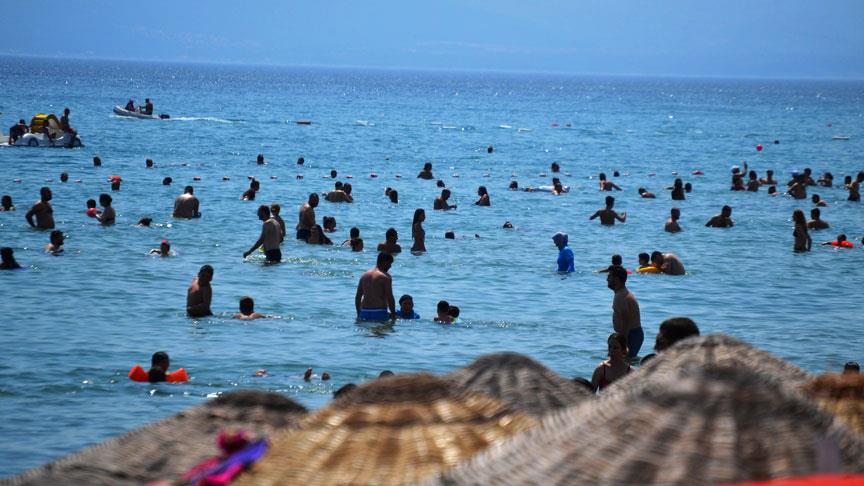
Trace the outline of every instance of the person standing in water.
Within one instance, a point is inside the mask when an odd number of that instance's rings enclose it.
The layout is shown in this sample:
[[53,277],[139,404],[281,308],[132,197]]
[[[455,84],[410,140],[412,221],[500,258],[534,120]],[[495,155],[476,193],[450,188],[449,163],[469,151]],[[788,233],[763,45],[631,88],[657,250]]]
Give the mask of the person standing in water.
[[210,307],[212,300],[212,292],[211,283],[214,273],[213,267],[209,265],[203,265],[196,276],[191,283],[187,292],[187,303],[186,307],[187,315],[191,317],[204,317],[212,315]]
[[567,273],[574,272],[574,254],[572,250],[568,245],[568,235],[559,231],[551,238],[559,250],[559,253],[557,261],[558,267],[557,271],[560,272]]
[[246,258],[261,246],[263,245],[267,263],[279,263],[281,260],[281,251],[280,246],[282,239],[281,226],[276,219],[271,216],[270,208],[266,205],[260,205],[256,214],[263,223],[261,233],[255,244],[247,251],[242,256]]
[[608,352],[608,358],[602,362],[596,367],[592,377],[591,384],[595,392],[601,391],[615,381],[629,374],[631,370],[631,366],[626,360],[628,353],[627,340],[625,336],[616,332],[610,335],[607,340]]
[[318,206],[319,201],[319,197],[317,193],[311,193],[308,198],[308,201],[301,206],[299,213],[299,221],[296,227],[296,239],[305,241],[309,238],[311,229],[316,223],[314,208]]
[[388,272],[393,262],[393,256],[383,252],[378,255],[375,267],[365,272],[359,280],[355,297],[355,306],[358,320],[382,320],[395,319],[396,313],[395,301],[392,290],[392,279]]
[[490,206],[490,199],[487,188],[484,186],[479,186],[478,190],[478,194],[479,198],[475,203],[475,205],[482,206]]
[[50,235],[50,242],[44,249],[45,253],[50,253],[56,255],[58,255],[64,251],[63,246],[64,241],[65,237],[62,231],[58,230],[53,230]]
[[728,205],[724,205],[721,210],[721,213],[714,216],[704,225],[707,227],[726,228],[730,228],[734,226],[734,222],[731,217],[732,212],[732,208]]
[[35,203],[25,215],[25,219],[30,226],[41,229],[53,229],[55,225],[53,217],[53,209],[50,202],[53,197],[52,190],[48,187],[42,187],[40,190],[40,200]]
[[112,205],[112,199],[110,195],[104,193],[99,196],[99,203],[103,206],[103,210],[96,217],[102,226],[111,226],[115,224],[116,220],[116,213]]
[[194,189],[190,184],[184,188],[184,193],[176,198],[173,213],[173,218],[195,218],[200,217],[199,208],[199,201],[194,195]]
[[273,218],[280,224],[280,228],[281,240],[285,241],[284,240],[286,233],[286,228],[284,220],[280,216],[281,209],[280,205],[274,202],[270,206],[270,211]]
[[678,222],[680,218],[680,209],[676,207],[673,207],[670,212],[670,217],[667,221],[664,229],[666,232],[675,233],[682,231],[682,230]]
[[425,220],[425,210],[421,208],[415,210],[412,223],[412,237],[414,242],[411,251],[414,252],[426,252],[425,243],[425,231],[422,224]]
[[794,238],[794,251],[797,252],[811,251],[812,241],[808,231],[806,218],[802,210],[797,209],[793,211],[792,217],[794,224],[793,236]]
[[641,325],[640,311],[637,299],[626,287],[627,273],[623,267],[610,266],[607,276],[607,286],[615,293],[612,304],[613,312],[612,321],[614,331],[626,337],[628,350],[627,357],[632,358],[637,356],[644,339],[644,335]]
[[616,219],[622,223],[626,222],[626,212],[618,213],[613,209],[615,198],[611,196],[607,196],[605,199],[605,208],[597,210],[588,220],[593,220],[599,217],[600,219],[601,225],[610,226],[614,225]]

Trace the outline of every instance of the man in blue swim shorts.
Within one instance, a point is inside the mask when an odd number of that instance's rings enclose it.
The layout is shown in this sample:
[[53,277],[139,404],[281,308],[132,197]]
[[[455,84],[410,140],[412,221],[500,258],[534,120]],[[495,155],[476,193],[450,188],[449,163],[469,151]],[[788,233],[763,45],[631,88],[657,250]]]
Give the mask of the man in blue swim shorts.
[[360,278],[355,297],[355,305],[358,319],[363,320],[375,320],[373,321],[395,319],[396,314],[395,301],[392,290],[392,279],[388,272],[393,262],[393,256],[387,253],[379,253],[375,267],[365,272]]

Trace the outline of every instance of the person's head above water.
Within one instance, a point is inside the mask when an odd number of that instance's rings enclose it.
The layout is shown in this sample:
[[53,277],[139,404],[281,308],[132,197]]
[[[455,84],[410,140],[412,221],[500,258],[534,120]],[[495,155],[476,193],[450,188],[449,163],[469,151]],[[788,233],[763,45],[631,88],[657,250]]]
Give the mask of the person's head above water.
[[518,183],[516,180],[512,180],[509,185],[509,189],[514,190],[518,189]]
[[627,271],[622,266],[616,265],[610,265],[607,270],[607,285],[610,290],[617,291],[625,287],[627,276]]
[[441,193],[441,199],[445,200],[446,201],[451,195],[451,191],[448,189],[443,189]]
[[186,185],[184,189],[184,194],[194,194],[194,190],[193,186],[189,185]]
[[376,263],[376,267],[381,271],[385,273],[391,268],[393,261],[393,257],[390,253],[382,252],[378,254]]
[[560,171],[560,167],[558,163],[556,162],[552,162],[550,169],[552,172],[556,173]]
[[110,195],[104,193],[99,195],[99,203],[103,206],[110,206],[113,200]]
[[335,169],[331,169],[330,172],[330,177],[334,179],[336,178],[338,174],[336,170]]
[[724,205],[721,210],[721,215],[725,217],[730,217],[732,213],[732,209],[729,205]]
[[385,234],[385,238],[388,243],[394,243],[396,242],[398,238],[398,234],[396,229],[391,227],[387,230]]
[[167,239],[163,239],[160,243],[160,251],[163,256],[167,256],[170,252],[170,243]]
[[209,284],[212,280],[214,274],[214,270],[212,266],[208,265],[204,265],[199,269],[198,276],[198,280],[199,284],[203,284],[204,285]]
[[675,317],[666,320],[661,323],[656,339],[654,350],[659,352],[664,350],[681,340],[691,336],[698,336],[700,333],[698,326],[690,318],[684,317]]
[[239,310],[241,314],[246,315],[251,315],[254,311],[254,301],[252,297],[248,296],[243,296],[239,301]]
[[688,182],[684,185],[684,189],[686,193],[690,193],[692,190],[692,184]]
[[802,210],[796,208],[793,212],[792,216],[793,222],[800,225],[805,225],[806,227],[806,218]]
[[170,360],[169,355],[165,352],[160,351],[153,354],[151,358],[151,368],[157,368],[163,371],[167,371],[170,366]]
[[650,260],[650,256],[648,253],[642,252],[643,253],[639,253],[638,257],[639,265],[641,266],[645,266],[649,264]]
[[436,309],[439,314],[442,315],[448,314],[450,306],[448,302],[444,300],[442,300],[437,303]]
[[257,191],[260,189],[260,181],[256,180],[258,179],[253,179],[250,183],[250,189]]
[[0,198],[0,204],[4,209],[8,209],[12,207],[13,205],[13,201],[10,195],[3,195],[1,200]]
[[856,374],[860,373],[860,366],[858,362],[850,361],[844,364],[843,374]]
[[260,220],[265,221],[269,219],[271,214],[270,209],[268,205],[264,204],[265,205],[260,205],[257,211],[257,215]]
[[281,210],[281,206],[277,203],[271,203],[270,208],[271,214],[274,216],[278,216]]
[[610,209],[614,206],[615,198],[612,196],[606,196],[605,201],[606,207]]
[[350,230],[349,235],[351,239],[355,239],[360,237],[360,232],[359,228],[353,226]]
[[476,193],[480,196],[488,195],[488,191],[486,187],[481,185],[481,186],[478,187],[478,192]]
[[611,262],[613,266],[622,266],[623,262],[622,256],[618,254],[613,254],[611,258]]
[[64,239],[65,238],[63,232],[60,230],[53,230],[50,234],[50,242],[55,248],[55,249],[63,245]]
[[673,221],[677,221],[680,217],[680,209],[676,207],[673,207],[670,211],[670,216]]
[[845,234],[841,233],[842,234],[838,234],[837,238],[837,242],[840,243],[847,241],[847,237]]
[[811,209],[810,214],[812,219],[816,220],[820,219],[821,215],[821,210],[817,207]]
[[395,204],[396,203],[398,203],[398,191],[394,189],[389,192],[388,196],[391,202]]
[[432,163],[428,162],[426,162],[423,167],[423,171],[427,171],[427,172],[432,170]]
[[170,177],[164,177],[162,183],[163,185],[168,186],[173,182],[173,179]]
[[319,198],[318,194],[313,192],[312,194],[311,192],[308,198],[308,202],[309,206],[313,207],[313,208],[317,206],[319,202]]
[[561,232],[559,232],[553,235],[552,239],[555,244],[559,249],[563,249],[568,243],[568,234]]
[[45,202],[50,201],[53,197],[52,190],[48,187],[42,187],[40,190],[40,197],[41,201]]
[[421,208],[417,208],[414,213],[412,222],[412,226],[414,224],[422,223],[425,219],[425,210]]
[[400,310],[401,310],[403,314],[406,314],[410,316],[413,312],[413,304],[414,306],[413,297],[409,294],[403,294],[399,299]]
[[655,251],[651,253],[651,262],[658,266],[662,266],[664,259],[662,252],[656,251]]
[[264,165],[265,163],[264,155],[260,153],[259,153],[256,158],[256,163],[259,165]]

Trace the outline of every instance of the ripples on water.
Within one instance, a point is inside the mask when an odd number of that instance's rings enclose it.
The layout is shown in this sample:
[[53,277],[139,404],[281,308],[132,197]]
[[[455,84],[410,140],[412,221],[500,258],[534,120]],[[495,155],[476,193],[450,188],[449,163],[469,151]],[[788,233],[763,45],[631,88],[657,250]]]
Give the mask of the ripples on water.
[[[647,352],[661,320],[679,314],[692,316],[705,332],[725,332],[746,339],[814,372],[838,368],[849,359],[864,360],[860,296],[864,251],[816,247],[807,255],[792,254],[791,211],[810,203],[728,191],[729,167],[746,159],[761,175],[771,167],[784,182],[792,169],[831,170],[837,180],[863,169],[862,83],[570,78],[564,77],[290,69],[4,59],[0,60],[1,117],[4,130],[19,118],[68,106],[87,147],[75,150],[0,149],[0,194],[12,194],[19,211],[0,215],[0,246],[12,246],[27,271],[0,273],[0,341],[4,358],[0,368],[0,399],[6,419],[0,427],[0,474],[10,474],[180,410],[226,390],[251,386],[285,393],[308,406],[321,406],[339,386],[376,377],[381,370],[446,372],[485,353],[506,350],[528,353],[565,376],[588,376],[605,353],[605,339],[611,328],[611,293],[596,271],[618,252],[632,268],[639,252],[659,249],[677,253],[689,269],[686,277],[634,276],[628,283],[640,300]],[[355,323],[353,302],[357,277],[374,263],[374,248],[389,226],[397,227],[403,247],[410,247],[410,222],[415,207],[427,208],[427,255],[399,254],[392,271],[396,296],[410,292],[424,320],[385,326]],[[355,205],[321,203],[316,215],[337,217],[336,247],[312,247],[289,239],[283,246],[284,264],[266,265],[240,257],[258,236],[257,204],[279,202],[291,236],[298,207],[310,192],[330,189],[329,169],[353,178]],[[65,256],[42,255],[48,233],[28,229],[22,217],[45,183],[53,187],[56,225],[68,235]],[[859,242],[864,231],[864,208],[846,201],[843,189],[812,189],[832,205],[822,211],[833,229],[812,234],[817,243],[844,231]],[[168,350],[174,366],[187,367],[193,380],[185,385],[145,385],[129,382],[125,373],[157,350]],[[215,266],[213,317],[194,321],[183,316],[186,286],[204,262]],[[586,221],[607,195],[596,191],[596,173],[619,170],[630,175],[619,177],[616,208],[628,212],[628,223],[607,229]],[[123,189],[114,195],[119,224],[105,230],[83,215],[86,200],[108,191],[107,176],[123,175]],[[673,170],[694,184],[694,192],[681,202],[683,234],[670,235],[661,231],[672,203],[664,188],[674,180]],[[111,107],[129,98],[154,97],[157,111],[173,115],[169,121],[127,120],[112,116]],[[444,214],[430,209],[438,187],[414,177],[426,159],[452,189],[458,210]],[[548,184],[550,162],[558,161],[571,192],[564,196],[506,191],[513,173],[521,186]],[[577,272],[564,277],[553,272],[556,253],[550,235],[566,230],[577,257]],[[173,200],[189,182],[202,202],[201,220],[172,221]],[[230,320],[242,295],[254,296],[257,310],[283,318],[248,322]],[[431,322],[439,298],[461,307],[461,324],[444,327]],[[724,204],[732,204],[738,225],[729,231],[701,227]],[[339,245],[352,225],[360,227],[368,251],[358,254]],[[167,260],[144,255],[165,237],[179,254]],[[239,201],[251,175],[263,181],[257,202]],[[334,375],[330,382],[303,382],[302,372],[307,367]],[[491,191],[492,207],[473,207],[481,183]],[[383,197],[387,185],[400,191],[398,206]],[[637,187],[657,192],[658,200],[639,200]],[[133,227],[142,215],[154,218],[154,228]],[[82,183],[55,182],[63,170]],[[264,152],[269,165],[255,166],[256,154]],[[94,154],[104,159],[101,170],[91,167]],[[143,159],[152,157],[158,167],[146,171]],[[310,127],[292,123],[304,117],[314,121]],[[175,179],[172,187],[160,186],[165,175]],[[442,238],[446,230],[457,232],[456,241]],[[850,141],[831,141],[838,134],[851,135]],[[698,167],[706,176],[689,176]],[[509,220],[516,229],[500,229]]]

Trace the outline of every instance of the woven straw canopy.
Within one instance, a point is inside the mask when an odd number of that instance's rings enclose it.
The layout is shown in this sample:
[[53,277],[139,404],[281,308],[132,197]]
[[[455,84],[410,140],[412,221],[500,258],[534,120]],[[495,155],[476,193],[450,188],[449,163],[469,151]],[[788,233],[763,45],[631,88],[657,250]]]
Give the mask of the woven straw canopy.
[[414,483],[446,468],[454,466],[495,442],[533,425],[535,421],[527,415],[510,411],[497,400],[484,395],[465,393],[444,380],[425,373],[384,378],[363,385],[325,408],[303,420],[300,430],[280,434],[273,438],[268,454],[248,473],[239,478],[238,484],[250,485],[297,484],[397,484]]
[[677,343],[648,362],[635,373],[631,373],[613,383],[604,393],[612,393],[642,383],[648,380],[659,383],[673,378],[684,370],[693,369],[700,370],[709,367],[722,367],[745,368],[771,382],[784,387],[799,388],[811,378],[804,370],[766,351],[754,347],[733,337],[720,334],[713,334],[685,339]]
[[692,485],[727,483],[809,474],[838,468],[846,472],[864,472],[864,442],[847,428],[839,424],[804,397],[744,367],[708,366],[675,375],[669,373],[665,382],[649,380],[545,417],[539,425],[481,453],[471,461],[435,479],[440,484],[669,484]]
[[470,391],[483,393],[500,400],[511,409],[522,411],[532,415],[539,416],[556,409],[563,408],[577,404],[593,396],[588,390],[557,374],[529,357],[515,353],[499,353],[484,356],[465,367],[448,374],[445,378]]
[[807,384],[804,388],[805,393],[816,401],[820,408],[834,415],[841,421],[845,423],[864,438],[864,374],[826,374],[818,377]]
[[162,479],[174,479],[207,457],[220,455],[214,439],[221,428],[241,428],[257,434],[269,434],[297,423],[306,410],[300,405],[281,395],[253,390],[241,390],[226,394],[161,421],[137,429],[115,438],[31,470],[10,479],[9,485],[63,484],[112,485],[139,484]]

